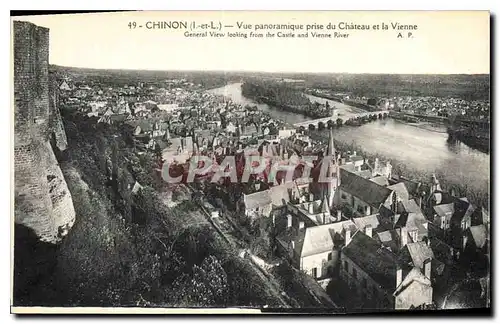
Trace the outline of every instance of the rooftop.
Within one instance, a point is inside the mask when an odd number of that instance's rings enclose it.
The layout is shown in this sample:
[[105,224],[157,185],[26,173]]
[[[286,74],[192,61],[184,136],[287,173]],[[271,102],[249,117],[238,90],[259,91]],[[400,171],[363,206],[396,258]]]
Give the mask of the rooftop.
[[374,280],[385,289],[393,292],[396,287],[396,279],[397,259],[396,255],[385,248],[374,239],[368,236],[361,231],[358,231],[352,238],[349,244],[343,248],[342,253],[348,257],[361,268]]
[[345,191],[358,198],[373,207],[378,208],[388,199],[392,191],[369,180],[355,174],[344,169],[341,169],[340,176],[341,174],[341,183],[340,187]]

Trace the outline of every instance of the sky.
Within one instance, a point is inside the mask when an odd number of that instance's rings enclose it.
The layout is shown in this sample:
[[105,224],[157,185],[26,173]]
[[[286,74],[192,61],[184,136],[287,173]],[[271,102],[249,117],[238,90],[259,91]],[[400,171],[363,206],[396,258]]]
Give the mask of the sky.
[[[212,70],[286,72],[377,73],[400,74],[488,74],[490,70],[490,19],[488,11],[414,11],[279,11],[273,12],[241,11],[237,12],[209,11],[148,11],[142,12],[104,13],[15,17],[12,20],[25,20],[50,29],[50,64],[67,66],[106,69],[191,70]],[[389,25],[389,30],[322,30],[309,30],[308,38],[249,38],[233,37],[213,38],[185,37],[185,30],[147,29],[145,24],[155,21],[181,21],[194,22],[198,25],[209,23],[235,26],[221,31],[227,33],[249,33],[250,30],[237,29],[237,22],[253,25],[265,24],[334,25],[338,27],[339,23],[367,25]],[[312,38],[312,31],[323,33],[349,33],[348,38]],[[413,37],[407,38],[408,31],[393,30],[391,24],[417,25],[417,30],[411,31]],[[129,24],[134,22],[137,28],[129,28]],[[396,37],[400,31],[404,38]]]

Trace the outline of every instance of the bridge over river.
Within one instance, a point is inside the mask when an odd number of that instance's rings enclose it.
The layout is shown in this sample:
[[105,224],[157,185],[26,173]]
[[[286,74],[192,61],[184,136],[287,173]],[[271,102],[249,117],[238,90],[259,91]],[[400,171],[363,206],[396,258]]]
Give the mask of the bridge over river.
[[303,127],[307,128],[312,124],[316,127],[318,127],[319,123],[322,122],[326,125],[331,119],[334,123],[340,118],[344,124],[348,119],[353,119],[359,117],[363,117],[372,115],[389,114],[387,110],[383,111],[363,112],[341,114],[343,113],[336,114],[332,116],[318,119],[310,120],[299,122],[294,124],[295,127]]

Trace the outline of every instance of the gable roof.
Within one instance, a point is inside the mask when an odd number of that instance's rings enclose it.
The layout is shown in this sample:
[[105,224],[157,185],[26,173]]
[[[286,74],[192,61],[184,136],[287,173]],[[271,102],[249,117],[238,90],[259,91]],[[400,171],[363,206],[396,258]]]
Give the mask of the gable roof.
[[289,202],[291,197],[290,196],[290,192],[288,191],[296,191],[296,195],[298,196],[298,193],[296,185],[292,180],[292,182],[288,182],[280,185],[274,186],[273,186],[269,189],[269,193],[271,201],[272,204],[276,206],[282,206]]
[[424,265],[425,260],[430,259],[428,258],[434,259],[434,254],[431,248],[425,242],[421,241],[421,242],[408,243],[404,248],[407,249],[412,261],[414,267],[422,269]]
[[488,235],[487,234],[487,230],[486,225],[482,224],[480,225],[472,226],[467,229],[470,233],[474,242],[475,246],[480,249],[484,247],[486,243]]
[[453,215],[452,214],[452,219],[456,221],[461,221],[466,218],[470,217],[475,210],[475,207],[471,204],[467,202],[460,199],[456,199],[455,202],[455,211]]
[[425,217],[422,213],[403,213],[397,218],[395,226],[398,227],[405,227],[409,230],[407,231],[418,230],[424,232],[426,232],[426,228],[425,228],[424,224],[428,223],[427,219]]
[[369,180],[348,171],[344,169],[340,169],[341,181],[341,189],[358,198],[373,207],[378,208],[386,201],[392,192],[391,190],[377,184]]
[[245,207],[247,209],[256,209],[257,207],[262,208],[272,203],[271,196],[269,190],[263,190],[265,191],[261,191],[246,195],[245,193],[243,196]]
[[415,196],[418,194],[418,190],[420,187],[420,182],[414,181],[403,177],[399,177],[398,181],[403,183],[405,186],[410,196]]
[[389,185],[389,183],[388,178],[382,175],[381,175],[368,179],[371,181],[377,183],[377,184],[385,187]]
[[[396,296],[400,294],[401,292],[410,287],[411,287],[412,284],[416,283],[421,285],[430,286],[431,286],[431,282],[430,279],[425,276],[419,269],[415,268],[414,268],[410,270],[410,271],[402,281],[400,285],[395,290],[393,295]],[[413,305],[416,306],[421,306],[419,305]]]
[[415,201],[416,200],[413,199],[409,200],[402,200],[398,202],[398,210],[402,211],[400,212],[415,213],[422,213],[422,211],[421,209]]
[[342,253],[355,263],[383,288],[392,292],[394,291],[396,283],[396,279],[397,259],[396,255],[380,245],[376,240],[368,236],[361,231],[357,231],[351,239],[350,243],[342,249]]
[[379,227],[380,223],[378,218],[378,214],[373,214],[375,215],[372,215],[361,217],[354,218],[352,219],[354,223],[360,230],[364,230],[367,225],[371,225],[372,228],[375,229]]
[[433,208],[437,215],[441,217],[447,217],[451,218],[455,210],[454,205],[454,203],[449,203],[447,204],[442,204],[434,206]]
[[393,185],[387,186],[388,189],[395,191],[398,198],[402,200],[408,200],[409,198],[409,193],[404,183],[400,182]]
[[339,222],[330,224],[308,227],[305,229],[303,238],[300,243],[301,247],[300,252],[301,257],[311,256],[320,253],[331,251],[335,244],[335,239],[343,238],[344,229],[349,228],[352,232],[356,229],[354,223],[350,220],[349,220]]
[[400,233],[401,232],[395,229],[390,229],[385,231],[377,232],[375,238],[376,239],[385,247],[390,249],[390,251],[395,252],[399,250]]

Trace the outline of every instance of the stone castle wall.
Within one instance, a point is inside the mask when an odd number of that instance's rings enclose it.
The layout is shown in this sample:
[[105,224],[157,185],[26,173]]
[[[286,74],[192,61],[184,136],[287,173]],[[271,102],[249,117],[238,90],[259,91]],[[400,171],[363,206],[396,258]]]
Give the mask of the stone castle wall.
[[41,240],[54,243],[64,236],[74,223],[75,213],[70,193],[50,144],[50,139],[54,136],[58,148],[63,151],[67,145],[66,137],[57,105],[57,96],[56,89],[50,89],[49,70],[49,30],[27,22],[14,22],[14,110],[15,114],[14,139],[15,214],[15,222],[31,228]]

